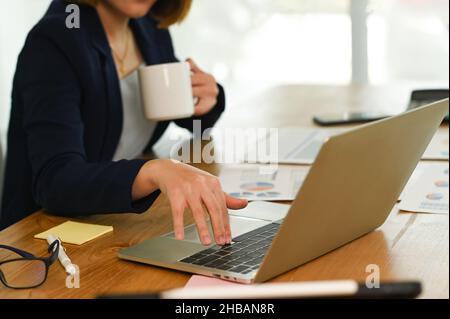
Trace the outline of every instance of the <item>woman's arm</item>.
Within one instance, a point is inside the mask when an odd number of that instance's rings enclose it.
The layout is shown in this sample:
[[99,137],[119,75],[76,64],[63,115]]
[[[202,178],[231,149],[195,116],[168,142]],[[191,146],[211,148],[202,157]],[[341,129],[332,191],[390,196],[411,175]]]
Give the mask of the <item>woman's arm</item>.
[[[45,35],[49,32],[41,32],[34,30],[30,35],[19,59],[18,67],[21,71],[16,83],[20,83],[18,90],[24,106],[23,110],[24,128],[28,145],[28,157],[32,167],[32,191],[35,202],[50,212],[66,215],[76,215],[94,213],[137,212],[146,211],[160,192],[154,192],[138,201],[132,201],[132,186],[139,171],[146,161],[140,160],[94,163],[87,160],[83,141],[84,129],[80,108],[82,97],[80,80],[64,52],[50,39]],[[41,24],[40,28],[49,26]]]
[[36,202],[48,211],[69,216],[92,213],[141,212],[146,210],[159,194],[158,189],[165,193],[170,200],[175,231],[178,239],[183,238],[183,216],[185,208],[190,208],[193,213],[203,244],[210,244],[205,213],[209,214],[213,227],[216,242],[220,244],[230,242],[231,236],[228,219],[227,208],[241,208],[246,205],[246,201],[231,198],[222,191],[217,178],[187,165],[167,160],[148,161],[143,160],[121,161],[89,162],[85,153],[83,137],[84,128],[80,108],[82,97],[81,83],[66,56],[50,39],[35,33],[28,41],[19,60],[21,70],[20,87],[20,97],[23,101],[24,109],[24,127],[28,145],[28,155],[32,168],[32,191]]

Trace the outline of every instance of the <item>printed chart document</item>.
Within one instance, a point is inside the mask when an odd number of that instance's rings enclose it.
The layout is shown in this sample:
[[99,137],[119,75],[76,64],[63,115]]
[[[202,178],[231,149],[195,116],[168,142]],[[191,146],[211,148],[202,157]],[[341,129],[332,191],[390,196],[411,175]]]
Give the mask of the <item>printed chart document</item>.
[[448,129],[446,130],[439,130],[435,135],[429,145],[422,158],[422,159],[427,160],[449,160],[449,133]]
[[[346,131],[343,129],[317,129],[297,127],[283,127],[271,132],[266,136],[258,141],[260,148],[263,141],[268,147],[270,147],[277,144],[277,163],[284,164],[313,164],[324,142],[331,136]],[[247,154],[247,158],[255,158],[258,163],[258,156],[254,154],[256,152],[256,148],[250,148]]]
[[[278,130],[278,159],[280,163],[305,164],[312,164],[319,152],[324,142],[331,134],[323,130],[296,128],[282,128]],[[277,137],[273,136],[268,137],[271,139],[277,138]]]
[[449,213],[449,170],[448,163],[429,163],[427,164],[418,166],[414,174],[414,178],[411,178],[401,197],[401,201],[399,205],[399,210],[422,213]]
[[306,176],[310,167],[298,166],[275,165],[243,164],[237,164],[223,168],[220,175],[220,179],[223,189],[232,196],[249,200],[261,200],[266,201],[270,200],[277,201],[286,201],[295,199],[296,195]]
[[214,157],[223,163],[232,164],[242,163],[255,164],[271,164],[276,163],[280,164],[305,165],[310,165],[314,162],[323,144],[329,137],[346,131],[349,128],[342,128],[322,129],[302,127],[276,127],[274,128],[246,128],[242,129],[224,128],[215,128],[211,135],[214,141]]
[[426,167],[430,165],[430,163],[424,162],[422,161],[418,163],[418,165],[409,179],[407,183],[399,197],[398,201],[401,201],[413,186],[417,183],[418,183],[418,180]]

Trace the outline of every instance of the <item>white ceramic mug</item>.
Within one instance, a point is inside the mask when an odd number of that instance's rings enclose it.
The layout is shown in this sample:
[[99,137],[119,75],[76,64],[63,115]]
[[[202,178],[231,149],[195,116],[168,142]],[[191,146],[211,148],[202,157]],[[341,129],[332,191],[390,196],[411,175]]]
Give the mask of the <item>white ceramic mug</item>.
[[154,121],[158,121],[171,120],[191,117],[194,113],[194,100],[192,90],[190,65],[186,62],[177,62],[175,63],[163,64],[144,67],[139,69],[140,88],[144,112],[147,119]]

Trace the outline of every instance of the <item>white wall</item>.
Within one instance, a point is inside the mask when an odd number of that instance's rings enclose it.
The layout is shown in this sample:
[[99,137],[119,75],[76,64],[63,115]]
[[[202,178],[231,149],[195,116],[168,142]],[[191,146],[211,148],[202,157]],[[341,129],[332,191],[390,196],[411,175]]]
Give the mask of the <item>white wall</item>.
[[449,73],[449,0],[423,0],[419,1],[401,0],[371,0],[369,11],[369,66],[371,81],[377,83],[415,82],[440,83],[448,85]]
[[13,1],[0,1],[0,143],[5,141],[5,134],[9,118],[10,99],[13,74],[14,74],[17,57],[22,47],[28,32],[44,13],[51,0],[15,0]]

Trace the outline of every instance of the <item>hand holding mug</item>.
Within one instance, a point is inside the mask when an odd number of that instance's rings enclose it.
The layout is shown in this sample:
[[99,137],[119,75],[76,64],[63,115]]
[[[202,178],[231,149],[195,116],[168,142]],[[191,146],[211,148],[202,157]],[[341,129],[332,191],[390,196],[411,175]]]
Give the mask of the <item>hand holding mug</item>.
[[198,101],[195,107],[195,115],[200,116],[205,114],[211,111],[217,103],[217,97],[219,93],[219,89],[215,79],[213,76],[201,70],[191,58],[186,61],[190,64],[192,74],[191,78],[192,84],[193,95]]

